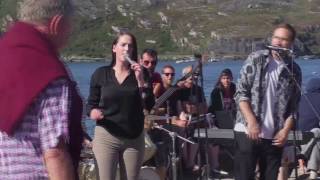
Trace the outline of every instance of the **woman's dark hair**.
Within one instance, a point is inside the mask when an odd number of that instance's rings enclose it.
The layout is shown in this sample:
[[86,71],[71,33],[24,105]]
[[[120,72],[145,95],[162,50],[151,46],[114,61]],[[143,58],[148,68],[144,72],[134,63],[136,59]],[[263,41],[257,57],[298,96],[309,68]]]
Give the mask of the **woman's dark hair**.
[[217,80],[215,87],[217,87],[221,88],[222,87],[221,82],[221,77],[224,76],[228,76],[232,78],[233,80],[233,75],[231,70],[229,68],[225,68],[227,69],[222,70]]
[[129,32],[121,31],[120,31],[117,36],[115,40],[113,41],[111,49],[112,57],[111,66],[114,66],[116,62],[116,55],[113,51],[113,46],[117,44],[120,37],[126,35],[130,36],[132,41],[132,52],[130,57],[133,61],[137,62],[138,56],[138,49],[136,39],[134,35]]

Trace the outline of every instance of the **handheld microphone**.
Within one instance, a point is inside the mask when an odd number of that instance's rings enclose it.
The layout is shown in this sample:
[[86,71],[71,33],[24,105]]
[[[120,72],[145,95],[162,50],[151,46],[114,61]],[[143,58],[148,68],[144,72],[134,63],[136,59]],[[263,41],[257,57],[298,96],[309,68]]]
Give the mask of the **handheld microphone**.
[[280,47],[271,45],[267,45],[266,48],[272,50],[279,52],[286,52],[290,54],[293,54],[293,50],[291,49]]
[[131,65],[137,63],[131,59],[127,53],[126,55],[124,55],[125,60],[129,62]]

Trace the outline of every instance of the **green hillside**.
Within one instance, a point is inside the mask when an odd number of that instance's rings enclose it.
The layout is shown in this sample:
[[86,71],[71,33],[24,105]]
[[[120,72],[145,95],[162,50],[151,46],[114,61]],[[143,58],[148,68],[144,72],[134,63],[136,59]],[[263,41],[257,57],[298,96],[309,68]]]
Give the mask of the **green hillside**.
[[[299,54],[320,54],[320,50],[319,46],[320,40],[320,1],[314,0],[194,0],[148,0],[120,0],[116,1],[112,0],[76,0],[77,9],[77,13],[75,17],[75,26],[73,35],[70,45],[63,53],[67,56],[77,56],[104,57],[110,55],[111,43],[115,35],[119,29],[127,29],[136,35],[138,42],[139,50],[148,47],[156,48],[161,55],[167,56],[181,54],[190,54],[196,52],[206,52],[215,56],[225,56],[229,55],[240,56],[244,56],[258,46],[265,42],[273,26],[280,23],[285,22],[293,24],[297,29],[299,33],[297,44],[300,50]],[[0,0],[0,18],[2,25],[8,15],[15,17],[15,8],[16,1],[10,0]]]

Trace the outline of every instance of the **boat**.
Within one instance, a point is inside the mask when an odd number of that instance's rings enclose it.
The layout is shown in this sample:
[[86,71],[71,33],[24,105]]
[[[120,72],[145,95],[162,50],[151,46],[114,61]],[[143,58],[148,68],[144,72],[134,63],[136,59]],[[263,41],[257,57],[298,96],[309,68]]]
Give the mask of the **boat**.
[[210,58],[209,57],[208,62],[219,62],[220,60],[216,58]]

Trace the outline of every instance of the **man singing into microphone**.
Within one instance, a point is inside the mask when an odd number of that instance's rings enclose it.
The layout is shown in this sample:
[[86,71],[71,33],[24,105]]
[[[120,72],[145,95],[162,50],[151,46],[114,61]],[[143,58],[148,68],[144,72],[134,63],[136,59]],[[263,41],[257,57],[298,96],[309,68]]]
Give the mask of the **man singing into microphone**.
[[290,24],[281,24],[276,27],[273,32],[270,49],[253,52],[244,63],[240,73],[235,96],[238,107],[236,123],[234,128],[235,132],[236,151],[235,160],[235,180],[253,180],[255,177],[255,172],[257,161],[259,166],[261,180],[270,179],[274,180],[277,179],[278,170],[280,166],[283,147],[287,141],[288,133],[294,125],[294,118],[298,108],[298,104],[300,97],[300,91],[298,87],[301,83],[301,72],[300,67],[292,60],[289,49],[292,48],[296,34],[295,30]]

